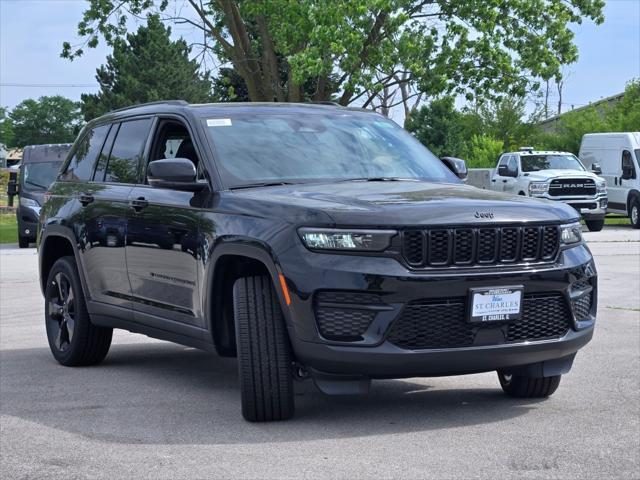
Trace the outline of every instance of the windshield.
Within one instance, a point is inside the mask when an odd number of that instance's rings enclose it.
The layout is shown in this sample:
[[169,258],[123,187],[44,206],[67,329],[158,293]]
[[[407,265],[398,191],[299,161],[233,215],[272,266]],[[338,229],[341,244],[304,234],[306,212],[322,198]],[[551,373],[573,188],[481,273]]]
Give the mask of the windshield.
[[297,183],[379,178],[397,178],[459,183],[457,177],[435,156],[409,134],[394,123],[377,115],[367,113],[338,115],[308,114],[259,114],[237,115],[227,118],[210,118],[203,120],[213,141],[220,171],[226,186],[230,188],[263,183]]
[[529,172],[552,169],[562,169],[583,171],[585,170],[581,162],[575,156],[567,154],[547,154],[543,155],[521,155],[522,170],[525,172]]
[[23,182],[25,186],[44,190],[48,189],[55,179],[56,179],[58,171],[62,162],[60,160],[55,162],[31,163],[24,165]]

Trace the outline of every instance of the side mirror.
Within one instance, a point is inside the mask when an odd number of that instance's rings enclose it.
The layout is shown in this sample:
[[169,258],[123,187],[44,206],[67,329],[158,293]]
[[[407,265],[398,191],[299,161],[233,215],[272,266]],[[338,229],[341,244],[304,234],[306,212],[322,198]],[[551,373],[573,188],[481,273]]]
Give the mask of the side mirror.
[[602,173],[602,171],[601,167],[599,163],[593,163],[591,166],[591,170],[594,174],[599,175],[603,174]]
[[508,176],[509,174],[508,169],[506,165],[499,165],[498,170],[498,175],[501,176]]
[[184,158],[173,158],[156,160],[149,163],[147,173],[147,178],[148,182],[152,187],[186,191],[199,191],[207,188],[207,183],[198,181],[196,168],[191,160]]
[[467,166],[465,161],[461,159],[453,157],[441,157],[443,162],[457,177],[463,180],[467,178],[468,172]]

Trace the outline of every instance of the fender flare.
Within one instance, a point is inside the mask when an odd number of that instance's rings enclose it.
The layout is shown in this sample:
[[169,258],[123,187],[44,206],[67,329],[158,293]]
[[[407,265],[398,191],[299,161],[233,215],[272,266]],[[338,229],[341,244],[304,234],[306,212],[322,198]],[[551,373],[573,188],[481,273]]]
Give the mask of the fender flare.
[[286,301],[281,287],[279,281],[279,275],[283,273],[271,249],[266,243],[253,239],[238,237],[233,237],[231,240],[219,239],[216,245],[212,247],[208,260],[208,265],[205,271],[205,277],[202,288],[205,300],[203,307],[205,313],[206,327],[212,336],[214,332],[213,298],[211,294],[214,284],[216,272],[219,267],[219,262],[222,256],[233,255],[246,257],[257,261],[263,264],[266,268],[270,276],[282,310],[286,319],[288,320],[288,310]]
[[47,242],[51,237],[62,238],[68,241],[72,248],[78,269],[78,271],[82,286],[84,295],[88,301],[90,298],[87,282],[85,276],[83,265],[79,252],[78,241],[72,229],[66,226],[55,224],[48,224],[40,233],[40,239],[38,243],[40,284],[41,290],[44,296],[45,284],[47,279],[43,277],[43,254]]

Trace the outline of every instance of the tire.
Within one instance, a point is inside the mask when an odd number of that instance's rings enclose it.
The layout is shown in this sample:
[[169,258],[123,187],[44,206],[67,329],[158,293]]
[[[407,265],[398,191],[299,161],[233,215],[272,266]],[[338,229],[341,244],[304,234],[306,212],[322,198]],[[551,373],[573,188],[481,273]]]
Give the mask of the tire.
[[28,248],[30,244],[30,242],[28,238],[23,237],[19,235],[18,238],[18,242],[19,248]]
[[546,377],[534,377],[511,375],[498,371],[498,375],[501,387],[506,394],[512,397],[519,398],[545,398],[552,395],[558,387],[561,379],[561,375]]
[[282,312],[270,278],[266,276],[255,276],[238,279],[235,283],[233,289],[234,312],[236,325],[236,339],[238,354],[238,364],[243,418],[251,422],[259,422],[284,420],[293,416],[294,410],[293,378],[290,345]]
[[85,366],[98,364],[107,356],[112,338],[112,329],[93,325],[90,320],[74,256],[67,256],[59,259],[53,265],[49,274],[45,291],[45,319],[48,342],[54,358],[61,364],[67,366]]
[[638,198],[634,198],[630,203],[629,214],[630,221],[633,228],[638,229],[640,228],[640,201]]
[[599,220],[585,220],[585,223],[589,231],[597,232],[602,230],[604,226],[605,222],[604,218]]

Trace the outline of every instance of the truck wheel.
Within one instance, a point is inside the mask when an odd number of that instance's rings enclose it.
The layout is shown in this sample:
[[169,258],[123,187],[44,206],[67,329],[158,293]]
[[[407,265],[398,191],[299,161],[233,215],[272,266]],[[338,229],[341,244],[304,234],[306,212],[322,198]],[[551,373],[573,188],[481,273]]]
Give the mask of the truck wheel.
[[629,216],[632,227],[636,229],[640,228],[640,201],[638,198],[634,198],[630,204]]
[[498,371],[498,375],[501,387],[507,395],[518,398],[543,398],[552,395],[558,387],[561,379],[561,375],[546,377],[534,377],[513,375]]
[[605,222],[604,218],[599,220],[585,220],[586,225],[589,231],[595,231],[593,232],[601,231],[604,226]]
[[49,274],[45,291],[45,316],[47,336],[51,351],[56,360],[64,366],[82,366],[99,364],[108,353],[112,338],[112,329],[93,325],[87,312],[85,300],[74,257],[67,256],[59,259],[55,262]]
[[282,312],[270,278],[266,276],[255,276],[238,279],[235,283],[233,289],[234,312],[236,325],[236,338],[238,354],[238,363],[243,417],[248,421],[255,422],[284,420],[290,418],[294,412],[294,400],[290,345]]
[[30,244],[29,239],[21,236],[19,234],[18,238],[18,242],[19,248],[28,248]]

